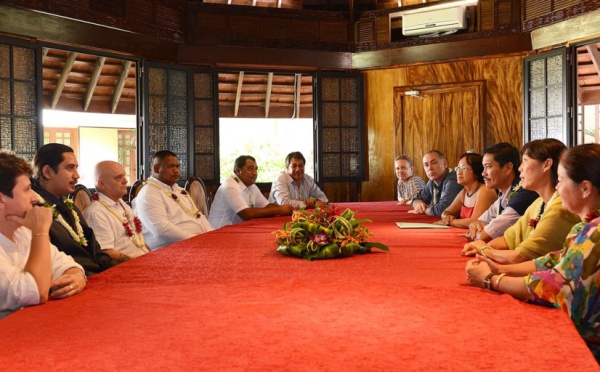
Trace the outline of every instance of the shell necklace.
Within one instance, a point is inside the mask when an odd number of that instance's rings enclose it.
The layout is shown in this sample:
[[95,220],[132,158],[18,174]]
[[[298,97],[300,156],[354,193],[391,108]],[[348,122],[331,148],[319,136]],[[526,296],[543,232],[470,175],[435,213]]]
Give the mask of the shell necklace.
[[[120,200],[118,202],[121,206],[123,210],[122,214],[117,211],[114,207],[110,205],[95,193],[92,197],[95,201],[97,201],[102,205],[116,218],[121,222],[124,228],[126,233],[134,244],[138,247],[146,251],[145,246],[145,241],[142,232],[142,225],[140,220],[135,216],[130,216]],[[135,232],[132,226],[132,225],[135,226]]]
[[201,217],[202,213],[196,208],[192,198],[190,196],[185,190],[180,190],[181,195],[187,199],[192,208],[189,208],[177,195],[174,191],[169,191],[162,187],[154,180],[149,178],[146,182],[153,186],[157,188],[173,199],[184,211],[184,212],[197,219]]
[[46,201],[43,197],[36,193],[39,201],[46,207],[51,209],[52,213],[54,219],[68,231],[72,239],[80,245],[83,246],[89,245],[83,231],[78,214],[74,209],[74,204],[72,200],[62,197],[61,200],[66,206],[70,212],[73,218],[75,223],[76,231],[69,225],[63,217],[56,209],[56,205],[52,205]]

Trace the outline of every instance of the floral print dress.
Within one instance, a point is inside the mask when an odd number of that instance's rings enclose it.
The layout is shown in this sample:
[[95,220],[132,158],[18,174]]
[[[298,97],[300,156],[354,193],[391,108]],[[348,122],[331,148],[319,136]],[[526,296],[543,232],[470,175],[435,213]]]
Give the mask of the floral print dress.
[[529,274],[525,279],[525,283],[532,298],[532,303],[558,308],[568,313],[575,325],[578,331],[584,339],[598,361],[600,361],[600,267],[600,218],[596,218],[586,224],[582,222],[574,226],[568,235],[562,251],[557,251],[533,260],[538,271]]

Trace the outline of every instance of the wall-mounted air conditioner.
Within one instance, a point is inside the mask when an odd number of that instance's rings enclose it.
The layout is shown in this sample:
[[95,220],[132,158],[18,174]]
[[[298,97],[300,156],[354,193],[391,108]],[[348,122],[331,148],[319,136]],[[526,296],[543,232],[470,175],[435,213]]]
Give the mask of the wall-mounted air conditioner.
[[423,9],[408,13],[404,13],[402,17],[402,31],[403,35],[408,36],[438,33],[463,29],[467,27],[465,10],[466,6],[456,6],[452,7],[429,10]]

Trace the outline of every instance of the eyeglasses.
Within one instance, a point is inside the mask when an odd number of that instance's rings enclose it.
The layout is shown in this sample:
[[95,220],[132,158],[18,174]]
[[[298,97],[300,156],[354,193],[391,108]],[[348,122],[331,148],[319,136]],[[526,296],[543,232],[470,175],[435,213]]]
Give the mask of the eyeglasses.
[[454,168],[455,172],[459,173],[457,172],[461,171],[459,172],[464,172],[469,170],[469,168],[465,166],[458,166]]

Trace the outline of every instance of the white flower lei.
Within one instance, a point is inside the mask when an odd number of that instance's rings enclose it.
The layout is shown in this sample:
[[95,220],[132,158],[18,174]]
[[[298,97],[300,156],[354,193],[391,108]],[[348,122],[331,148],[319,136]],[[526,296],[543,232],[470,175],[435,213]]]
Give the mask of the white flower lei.
[[60,213],[56,209],[56,205],[51,205],[40,195],[36,193],[39,201],[40,202],[52,210],[53,218],[58,222],[68,231],[72,238],[77,243],[82,246],[87,246],[88,244],[83,231],[78,214],[74,209],[74,204],[72,200],[66,198],[62,198],[62,200],[66,205],[70,211],[74,219],[77,232],[74,231],[72,227],[68,224]]
[[124,213],[120,214],[117,210],[100,198],[98,198],[98,202],[102,205],[121,222],[125,229],[131,240],[137,247],[142,248],[145,252],[145,242],[142,232],[137,232],[136,225],[134,219],[131,219],[126,210],[122,205]]
[[[146,182],[162,191],[167,195],[174,201],[188,214],[195,218],[200,218],[203,214],[197,209],[191,209],[186,206],[173,191],[170,191],[165,189],[159,185],[153,180],[149,178]],[[184,190],[180,190],[180,194],[187,198],[191,206],[195,207],[193,200],[190,196],[189,193]]]

